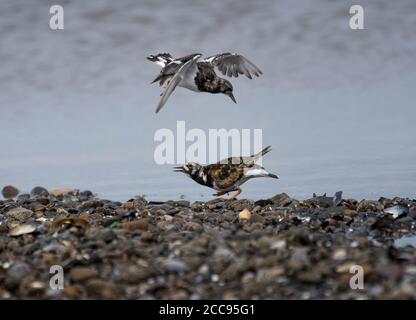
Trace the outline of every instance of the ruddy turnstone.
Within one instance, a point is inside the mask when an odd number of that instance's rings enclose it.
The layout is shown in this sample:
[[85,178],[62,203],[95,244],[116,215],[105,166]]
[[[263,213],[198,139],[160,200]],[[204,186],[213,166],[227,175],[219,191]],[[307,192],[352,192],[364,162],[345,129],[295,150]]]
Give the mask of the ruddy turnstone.
[[262,72],[259,68],[243,56],[238,54],[224,53],[211,56],[205,59],[200,59],[202,54],[197,53],[174,59],[169,53],[160,53],[156,55],[150,55],[147,59],[161,66],[162,70],[152,83],[159,81],[161,86],[166,84],[166,88],[162,94],[160,101],[156,109],[156,113],[158,113],[174,90],[178,86],[197,92],[222,93],[230,97],[236,103],[233,93],[233,86],[228,80],[218,77],[214,70],[215,66],[221,73],[229,77],[238,77],[240,73],[252,80],[252,74],[258,77]]
[[217,163],[204,166],[194,163],[188,163],[182,166],[175,167],[175,172],[182,172],[186,174],[195,181],[200,184],[214,189],[218,191],[214,196],[220,196],[233,191],[238,191],[227,200],[235,200],[238,195],[242,192],[241,185],[250,179],[258,177],[269,177],[278,179],[278,176],[268,172],[261,166],[256,163],[260,158],[270,151],[271,146],[268,146],[258,153],[247,157],[233,157],[220,161]]

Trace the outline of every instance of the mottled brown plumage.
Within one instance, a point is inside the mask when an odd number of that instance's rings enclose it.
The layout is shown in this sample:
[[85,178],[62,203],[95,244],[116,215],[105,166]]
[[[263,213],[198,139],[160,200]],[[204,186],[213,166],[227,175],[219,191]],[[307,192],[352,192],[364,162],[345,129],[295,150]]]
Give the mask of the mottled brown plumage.
[[202,92],[217,93],[224,93],[228,91],[232,92],[233,88],[230,82],[217,76],[215,72],[213,67],[208,63],[203,62],[199,62],[197,66],[198,66],[198,71],[194,80],[198,89]]
[[216,163],[218,164],[207,165],[207,172],[212,178],[216,186],[220,189],[228,189],[234,186],[237,182],[243,178],[244,174],[244,170],[245,166],[243,165],[228,164],[224,164]]

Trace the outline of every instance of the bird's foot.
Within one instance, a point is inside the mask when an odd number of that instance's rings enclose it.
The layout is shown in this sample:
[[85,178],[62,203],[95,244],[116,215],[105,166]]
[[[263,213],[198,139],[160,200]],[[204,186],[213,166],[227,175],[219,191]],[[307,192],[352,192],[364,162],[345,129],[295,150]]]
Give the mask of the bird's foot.
[[237,200],[237,196],[239,196],[241,194],[242,190],[243,189],[238,188],[236,193],[228,198],[227,201],[232,201]]

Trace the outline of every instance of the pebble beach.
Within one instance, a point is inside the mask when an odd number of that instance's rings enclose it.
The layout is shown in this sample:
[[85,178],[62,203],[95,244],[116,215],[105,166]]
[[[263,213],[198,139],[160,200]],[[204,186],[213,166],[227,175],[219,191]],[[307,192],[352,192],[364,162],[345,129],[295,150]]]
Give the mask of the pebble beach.
[[[19,194],[17,189],[9,185],[3,189],[3,198],[0,202],[0,299],[416,299],[416,200],[405,198],[382,198],[375,200],[359,200],[344,198],[341,191],[333,195],[317,195],[305,200],[293,199],[284,192],[267,199],[227,201],[219,197],[205,202],[188,200],[157,202],[138,196],[124,202],[101,199],[92,192],[73,189],[48,189],[36,187],[26,194]],[[50,269],[54,264],[64,269],[64,289],[50,288]],[[351,288],[354,266],[358,266],[364,271],[363,288]]]

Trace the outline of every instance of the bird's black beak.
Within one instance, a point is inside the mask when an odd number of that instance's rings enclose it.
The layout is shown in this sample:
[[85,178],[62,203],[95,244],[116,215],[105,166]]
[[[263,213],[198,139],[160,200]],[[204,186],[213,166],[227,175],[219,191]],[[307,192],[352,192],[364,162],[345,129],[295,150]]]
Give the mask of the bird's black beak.
[[230,97],[233,102],[236,103],[237,103],[235,98],[232,92],[233,91],[227,91],[225,94]]
[[268,174],[268,178],[269,177],[276,179],[280,179],[279,178],[277,175],[273,174]]
[[174,172],[185,172],[184,168],[182,167],[184,166],[176,166],[178,167],[174,167]]

